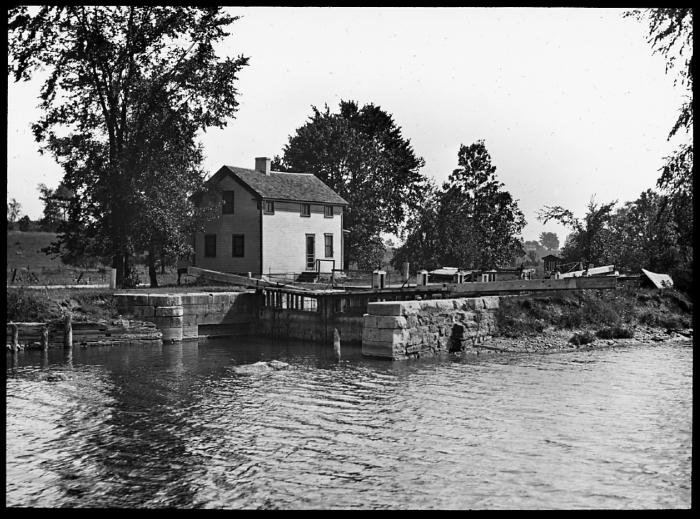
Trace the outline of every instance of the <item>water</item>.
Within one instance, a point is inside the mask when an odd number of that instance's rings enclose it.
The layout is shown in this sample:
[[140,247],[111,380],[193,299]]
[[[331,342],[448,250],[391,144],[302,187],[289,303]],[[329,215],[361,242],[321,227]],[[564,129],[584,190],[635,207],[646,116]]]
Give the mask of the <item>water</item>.
[[[70,355],[61,351],[7,353],[6,506],[300,508],[675,508],[691,505],[692,345],[674,343],[548,355],[466,358],[456,356],[400,362],[365,359],[358,348],[344,348],[343,361],[335,362],[330,347],[247,339],[230,339],[198,344],[77,349]],[[290,369],[250,376],[236,374],[233,366],[273,359],[289,362]],[[42,380],[47,373],[64,373],[66,380]]]

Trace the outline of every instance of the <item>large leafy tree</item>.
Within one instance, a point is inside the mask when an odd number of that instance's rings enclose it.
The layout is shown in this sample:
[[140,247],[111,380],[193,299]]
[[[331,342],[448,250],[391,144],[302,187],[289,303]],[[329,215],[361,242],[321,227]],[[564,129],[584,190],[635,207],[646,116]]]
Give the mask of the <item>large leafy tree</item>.
[[611,262],[633,271],[643,268],[658,272],[667,272],[677,267],[680,259],[680,250],[673,223],[668,212],[663,210],[666,197],[651,190],[646,190],[634,201],[626,203],[613,214],[610,223],[610,238],[607,251]]
[[539,239],[539,243],[548,250],[554,250],[559,249],[559,239],[556,233],[552,232],[541,232]]
[[678,244],[681,255],[688,271],[692,273],[693,245],[694,234],[693,229],[693,147],[692,138],[693,114],[693,8],[685,8],[653,8],[629,11],[625,14],[648,24],[648,40],[654,52],[662,55],[666,61],[666,72],[675,74],[674,83],[685,90],[685,99],[680,107],[678,116],[668,135],[669,140],[676,136],[681,137],[685,134],[689,139],[679,145],[675,152],[667,158],[656,185],[668,196],[662,201],[661,212],[669,214],[678,236]]
[[237,109],[236,75],[249,61],[246,57],[219,58],[213,47],[227,35],[226,28],[237,19],[215,7],[117,6],[51,6],[36,8],[17,7],[9,10],[9,70],[17,81],[29,79],[37,68],[49,71],[41,92],[42,118],[32,126],[36,139],[64,168],[64,185],[75,193],[55,249],[64,246],[72,256],[111,256],[120,287],[132,283],[132,258],[135,252],[183,243],[179,234],[189,226],[184,220],[194,211],[186,197],[204,182],[199,168],[201,154],[196,143],[196,132],[212,126],[223,127]]
[[586,213],[582,219],[575,217],[571,211],[560,206],[545,206],[538,214],[538,219],[546,223],[553,220],[573,229],[573,233],[568,236],[562,255],[566,261],[581,261],[585,267],[589,264],[599,264],[607,259],[609,232],[609,227],[612,211],[617,201],[599,204],[592,198],[588,205]]
[[404,138],[392,116],[374,104],[367,104],[360,108],[355,101],[341,101],[339,113],[332,113],[326,105],[324,112],[312,106],[312,114],[308,121],[295,132],[284,147],[282,156],[273,159],[273,169],[314,173],[350,203],[344,217],[344,228],[347,232],[346,241],[346,262],[356,261],[360,268],[373,268],[381,262],[384,251],[380,233],[400,233],[406,219],[422,203],[426,180],[420,170],[424,164],[423,159],[415,155],[409,140]]
[[464,268],[492,268],[510,263],[515,257],[523,254],[522,243],[519,236],[526,222],[517,202],[496,177],[496,168],[492,163],[484,142],[480,140],[468,146],[462,145],[458,153],[458,166],[439,190],[435,190],[426,201],[419,215],[413,220],[410,232],[404,244],[395,254],[394,263],[396,268],[406,260],[418,268],[432,268],[442,266],[454,266]]

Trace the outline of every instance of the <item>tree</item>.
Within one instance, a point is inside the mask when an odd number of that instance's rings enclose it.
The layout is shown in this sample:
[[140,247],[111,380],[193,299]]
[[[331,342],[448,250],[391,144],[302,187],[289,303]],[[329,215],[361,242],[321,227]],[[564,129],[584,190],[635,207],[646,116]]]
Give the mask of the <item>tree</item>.
[[[692,103],[693,99],[693,8],[647,8],[649,9],[627,11],[624,16],[631,16],[648,23],[648,40],[654,53],[659,53],[666,59],[666,72],[677,71],[674,85],[680,85],[686,92],[685,100],[679,110],[679,114],[668,136],[668,140],[679,134],[681,130],[692,137],[693,117]],[[667,196],[662,205],[661,212],[668,212],[674,224],[681,256],[685,264],[686,276],[692,280],[693,244],[694,233],[693,228],[694,217],[693,210],[693,146],[691,138],[689,143],[680,144],[677,150],[669,157],[665,157],[666,163],[656,184]]]
[[635,272],[642,268],[658,272],[667,272],[677,267],[680,261],[680,250],[672,221],[668,212],[663,210],[666,197],[647,189],[634,201],[626,203],[612,215],[610,222],[611,239],[609,243],[609,256],[614,263]]
[[567,237],[567,243],[562,251],[562,255],[565,261],[582,261],[585,269],[589,264],[598,263],[606,259],[606,242],[611,212],[617,201],[613,201],[606,204],[597,204],[592,197],[587,208],[587,212],[582,220],[575,217],[571,211],[560,206],[546,206],[538,212],[538,219],[546,223],[552,220],[557,221],[573,230],[572,234]]
[[394,265],[397,269],[404,260],[427,269],[442,266],[452,266],[474,269],[490,268],[510,263],[515,257],[524,254],[519,236],[526,222],[524,216],[510,193],[502,189],[504,185],[496,179],[495,167],[482,139],[469,146],[462,145],[458,153],[458,168],[454,170],[440,190],[433,191],[425,200],[422,211],[414,221],[411,232],[403,246],[396,252]]
[[8,229],[14,229],[14,224],[18,219],[21,212],[21,205],[14,197],[7,204],[7,215]]
[[45,184],[40,183],[37,188],[40,193],[40,199],[44,204],[43,216],[39,223],[42,230],[46,231],[55,232],[58,228],[60,223],[66,219],[68,204],[73,196],[72,192],[62,184],[55,190],[48,188]]
[[[8,31],[10,61],[9,70],[17,81],[30,79],[32,71],[42,68],[50,73],[41,90],[42,117],[33,127],[35,137],[45,151],[49,151],[64,169],[63,184],[76,195],[70,201],[67,221],[62,224],[54,252],[64,246],[72,258],[88,255],[111,256],[119,287],[133,283],[131,258],[143,244],[140,233],[144,228],[161,226],[163,219],[153,219],[159,208],[167,212],[171,205],[189,204],[185,201],[165,200],[152,194],[159,189],[157,182],[169,175],[170,182],[177,183],[180,172],[198,169],[199,164],[191,163],[171,172],[172,162],[156,164],[165,154],[157,152],[147,160],[146,154],[184,144],[188,152],[180,156],[195,162],[202,157],[192,152],[196,132],[212,126],[223,127],[237,109],[236,75],[249,61],[244,57],[219,59],[213,47],[227,35],[226,27],[238,19],[215,7],[147,6],[47,6],[34,9],[33,15],[26,6],[10,9]],[[143,212],[142,197],[164,205],[147,214]],[[154,136],[146,133],[172,128],[185,129],[176,139],[170,130]],[[189,188],[193,185],[189,178],[182,183]],[[190,211],[170,215],[189,215]],[[160,141],[158,146],[147,141]]]
[[19,228],[20,231],[25,232],[29,231],[31,223],[31,221],[28,215],[24,215],[23,217],[18,220],[18,224]]
[[557,234],[552,232],[541,232],[539,239],[540,244],[548,250],[550,251],[559,249],[559,240]]
[[312,106],[312,114],[308,121],[295,132],[283,149],[283,154],[274,158],[272,169],[313,173],[349,202],[349,206],[344,214],[344,227],[348,232],[346,239],[346,263],[357,262],[360,268],[375,268],[382,260],[384,248],[380,237],[381,233],[400,233],[405,222],[423,201],[423,193],[426,180],[419,170],[425,165],[423,159],[415,155],[409,140],[404,138],[390,114],[370,103],[360,108],[355,101],[340,101],[339,113],[331,113],[327,105],[323,112]]

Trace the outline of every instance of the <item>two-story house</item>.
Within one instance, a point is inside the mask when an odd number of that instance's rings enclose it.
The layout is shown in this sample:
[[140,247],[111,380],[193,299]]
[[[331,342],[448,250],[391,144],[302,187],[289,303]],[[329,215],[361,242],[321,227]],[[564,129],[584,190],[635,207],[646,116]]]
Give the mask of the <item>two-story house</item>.
[[196,233],[194,239],[194,264],[199,267],[223,272],[258,275],[300,273],[307,271],[324,272],[343,268],[343,212],[348,203],[313,174],[271,171],[271,159],[264,157],[255,158],[255,169],[223,166],[207,181],[209,192],[195,200],[199,204],[213,204],[221,207],[221,213],[217,219],[207,222],[204,233]]

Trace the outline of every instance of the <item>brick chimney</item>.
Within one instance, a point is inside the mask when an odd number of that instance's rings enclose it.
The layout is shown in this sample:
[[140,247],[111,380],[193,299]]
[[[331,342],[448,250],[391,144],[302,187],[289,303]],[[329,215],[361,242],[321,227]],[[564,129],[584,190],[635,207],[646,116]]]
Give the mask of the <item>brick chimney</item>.
[[267,157],[255,157],[255,170],[269,176],[271,172],[271,159]]

